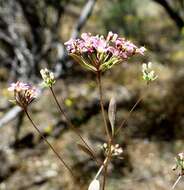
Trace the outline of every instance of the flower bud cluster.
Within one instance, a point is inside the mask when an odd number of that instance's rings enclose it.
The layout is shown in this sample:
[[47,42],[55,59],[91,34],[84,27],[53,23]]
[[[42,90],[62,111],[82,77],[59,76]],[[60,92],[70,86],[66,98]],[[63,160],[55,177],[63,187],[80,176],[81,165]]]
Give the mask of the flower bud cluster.
[[179,169],[180,172],[179,175],[182,176],[184,175],[184,152],[180,153],[176,156],[175,161],[176,159],[176,164],[173,168],[173,170]]
[[142,68],[143,78],[145,81],[150,82],[155,80],[159,77],[156,75],[155,76],[155,72],[156,71],[152,70],[152,64],[150,61],[149,63],[145,64],[147,63],[142,64]]
[[12,83],[8,89],[9,91],[13,91],[14,93],[14,100],[13,100],[16,104],[24,109],[26,109],[29,104],[36,98],[37,94],[36,88],[32,86],[29,84],[18,81],[16,83]]
[[138,48],[138,47],[131,42],[123,38],[121,38],[116,34],[109,32],[106,38],[102,35],[100,35],[92,36],[91,33],[83,33],[79,39],[71,39],[65,43],[67,49],[70,55],[78,62],[84,67],[95,72],[98,71],[104,71],[111,68],[114,65],[120,63],[125,60],[137,54],[143,55],[146,49],[143,47]]
[[[114,144],[116,145],[111,145],[111,152],[112,156],[116,157],[114,156],[120,156],[123,152],[122,146],[121,148],[119,144]],[[102,149],[103,147],[103,149],[105,153],[105,155],[108,155],[109,149],[109,147],[107,143],[104,143]]]
[[43,80],[43,85],[46,87],[52,87],[53,85],[54,83],[55,85],[55,78],[53,73],[51,72],[46,68],[44,70],[43,68],[40,72],[41,75]]

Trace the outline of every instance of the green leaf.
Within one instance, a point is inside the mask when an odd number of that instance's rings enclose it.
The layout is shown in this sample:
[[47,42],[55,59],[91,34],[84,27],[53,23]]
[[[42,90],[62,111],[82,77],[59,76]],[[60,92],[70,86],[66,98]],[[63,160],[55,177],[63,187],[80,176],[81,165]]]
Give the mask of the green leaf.
[[112,97],[109,104],[108,113],[109,120],[111,125],[112,135],[114,135],[115,122],[116,110],[116,101],[114,97]]

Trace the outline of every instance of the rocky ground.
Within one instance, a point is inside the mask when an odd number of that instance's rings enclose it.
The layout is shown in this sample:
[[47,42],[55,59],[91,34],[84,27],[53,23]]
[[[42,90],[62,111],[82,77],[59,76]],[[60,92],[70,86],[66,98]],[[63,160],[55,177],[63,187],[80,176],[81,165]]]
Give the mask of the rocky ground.
[[[113,94],[116,98],[118,107],[117,120],[117,127],[123,118],[126,118],[130,109],[136,101],[138,97],[143,96],[143,100],[132,114],[124,128],[116,138],[116,142],[122,145],[124,152],[122,160],[113,160],[109,168],[107,190],[120,190],[124,189],[131,190],[163,190],[170,189],[177,177],[177,172],[173,172],[174,158],[177,153],[183,150],[184,143],[183,140],[184,132],[182,128],[183,124],[183,99],[184,89],[177,87],[184,80],[182,71],[168,69],[167,67],[156,64],[155,67],[160,79],[148,88],[140,78],[140,65],[132,64],[134,65],[124,67],[118,66],[111,71],[105,74],[103,82],[105,105],[108,106],[108,101]],[[67,127],[65,122],[59,113],[49,92],[46,90],[43,96],[32,105],[30,111],[35,121],[39,127],[60,153],[71,167],[80,180],[76,182],[58,161],[52,153],[30,125],[29,121],[25,117],[19,138],[21,140],[15,144],[15,134],[14,121],[1,129],[0,138],[1,151],[0,152],[0,163],[1,167],[0,174],[0,189],[5,190],[34,190],[38,189],[43,190],[59,190],[64,189],[71,190],[76,189],[85,190],[98,169],[95,162],[77,148],[77,143],[81,143],[77,136],[70,130]],[[65,100],[66,111],[79,130],[81,134],[97,152],[99,159],[103,160],[103,155],[100,147],[105,141],[105,137],[104,128],[98,106],[98,95],[93,74],[82,78],[70,76],[64,81],[58,81],[55,87],[58,98],[62,95]],[[184,182],[181,180],[176,189],[182,190]],[[164,76],[160,74],[164,72]]]

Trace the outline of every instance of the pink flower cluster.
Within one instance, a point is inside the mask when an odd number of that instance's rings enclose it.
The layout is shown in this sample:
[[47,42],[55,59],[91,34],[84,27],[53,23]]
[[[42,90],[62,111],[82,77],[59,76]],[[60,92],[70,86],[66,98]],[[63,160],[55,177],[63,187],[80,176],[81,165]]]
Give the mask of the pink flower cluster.
[[15,103],[24,109],[26,109],[29,104],[35,99],[37,95],[37,91],[35,87],[34,87],[29,84],[18,81],[16,83],[12,83],[8,89],[9,91],[13,91],[14,93]]
[[84,66],[91,66],[92,70],[96,71],[109,69],[110,68],[115,64],[119,63],[125,60],[126,60],[136,54],[144,55],[145,50],[144,46],[139,48],[129,41],[123,38],[118,37],[118,35],[111,32],[109,32],[106,38],[103,36],[98,35],[94,36],[93,36],[89,33],[84,33],[82,34],[80,39],[71,39],[67,42],[65,44],[67,49],[71,56],[73,55],[74,59],[78,58],[77,59],[77,61],[81,61],[82,64],[87,64]]

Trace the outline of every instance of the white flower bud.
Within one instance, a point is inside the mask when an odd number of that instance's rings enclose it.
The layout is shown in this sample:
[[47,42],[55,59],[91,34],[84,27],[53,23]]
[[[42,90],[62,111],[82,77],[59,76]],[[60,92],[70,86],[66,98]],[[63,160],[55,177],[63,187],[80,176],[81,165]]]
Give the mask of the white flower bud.
[[152,70],[152,63],[150,62],[146,64],[144,64],[146,63],[142,64],[142,67],[143,79],[148,82],[156,80],[158,78],[157,74],[156,76],[154,70]]
[[152,68],[152,62],[148,62],[147,68],[150,69]]
[[40,72],[41,75],[43,79],[43,85],[46,87],[52,87],[52,86],[55,82],[54,74],[51,72],[46,68],[44,70],[43,68]]

